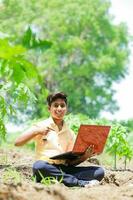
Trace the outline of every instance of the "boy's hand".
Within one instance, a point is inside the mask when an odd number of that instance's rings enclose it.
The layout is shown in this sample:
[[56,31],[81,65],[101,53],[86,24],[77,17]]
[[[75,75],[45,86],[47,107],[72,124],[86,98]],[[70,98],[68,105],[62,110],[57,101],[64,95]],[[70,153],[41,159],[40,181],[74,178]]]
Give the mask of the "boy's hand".
[[36,130],[36,135],[41,135],[46,136],[50,131],[54,131],[55,130],[49,127],[44,127],[46,128],[42,127],[44,128],[40,128]]
[[79,158],[72,160],[68,160],[70,159],[66,160],[66,164],[71,165],[75,165],[79,164],[84,161],[88,158],[93,156],[94,154],[94,150],[93,152],[94,146],[95,145],[90,145],[87,149],[83,155],[79,156]]
[[83,156],[87,158],[92,157],[90,156],[94,155],[94,145],[90,145],[85,152]]

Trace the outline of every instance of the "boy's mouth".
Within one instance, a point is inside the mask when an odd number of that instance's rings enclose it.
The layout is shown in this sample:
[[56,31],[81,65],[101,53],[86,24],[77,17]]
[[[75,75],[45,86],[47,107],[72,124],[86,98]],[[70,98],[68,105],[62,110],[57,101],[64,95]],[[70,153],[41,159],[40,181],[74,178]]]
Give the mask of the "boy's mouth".
[[58,113],[59,112],[54,113],[58,116],[62,116],[64,114],[62,112]]

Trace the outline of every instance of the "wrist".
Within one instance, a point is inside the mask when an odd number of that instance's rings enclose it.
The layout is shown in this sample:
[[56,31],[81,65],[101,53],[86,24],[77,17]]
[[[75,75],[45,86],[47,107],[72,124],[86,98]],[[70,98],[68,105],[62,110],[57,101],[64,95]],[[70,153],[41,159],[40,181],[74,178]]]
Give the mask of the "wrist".
[[32,133],[34,134],[33,135],[34,137],[38,135],[39,133],[40,132],[36,131]]

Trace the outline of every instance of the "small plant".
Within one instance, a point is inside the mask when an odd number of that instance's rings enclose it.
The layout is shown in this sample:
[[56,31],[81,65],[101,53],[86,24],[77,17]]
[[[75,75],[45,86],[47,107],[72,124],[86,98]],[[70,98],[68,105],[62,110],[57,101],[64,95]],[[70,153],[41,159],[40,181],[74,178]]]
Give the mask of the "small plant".
[[[58,181],[55,177],[49,176],[50,177],[45,177],[41,174],[40,170],[39,173],[41,177],[42,178],[41,183],[47,186],[51,185],[52,184],[61,183],[63,179],[63,174],[60,180]],[[60,168],[61,172],[62,172],[62,171]]]
[[126,170],[127,166],[127,160],[131,161],[129,160],[131,160],[133,156],[133,152],[132,148],[129,144],[128,142],[124,144],[123,149],[122,147],[120,153],[119,151],[120,156],[119,154],[120,158],[123,157],[124,157],[124,170]]
[[[52,184],[61,183],[63,180],[63,173],[61,169],[59,170],[62,172],[62,176],[61,176],[60,180],[58,180],[54,177],[52,176],[44,177],[40,171],[39,172],[39,173],[41,177],[42,178],[41,183],[47,186],[51,185]],[[36,181],[36,177],[33,176],[32,179],[35,183]]]
[[124,157],[125,157],[125,169],[126,167],[126,163],[127,159],[131,159],[133,155],[133,152],[129,144],[127,139],[128,133],[125,127],[119,124],[114,124],[116,125],[113,125],[110,133],[109,136],[107,143],[106,149],[107,151],[108,152],[114,156],[114,169],[118,168],[117,167],[117,157],[121,158]]
[[47,186],[49,186],[49,185],[58,183],[58,180],[56,178],[52,177],[42,177],[41,183]]
[[8,157],[6,152],[5,154],[0,157],[0,164],[3,165],[7,165],[8,163]]
[[8,170],[7,168],[3,174],[2,179],[2,181],[5,183],[15,183],[16,184],[21,182],[21,176],[19,172],[17,171],[15,170],[17,169],[12,168],[8,168]]

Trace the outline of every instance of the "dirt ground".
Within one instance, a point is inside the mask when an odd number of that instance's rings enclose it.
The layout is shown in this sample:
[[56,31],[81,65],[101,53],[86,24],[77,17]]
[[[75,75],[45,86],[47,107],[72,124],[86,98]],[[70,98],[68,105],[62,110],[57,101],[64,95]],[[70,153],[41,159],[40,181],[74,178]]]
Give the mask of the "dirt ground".
[[[89,188],[81,188],[77,187],[69,188],[60,183],[58,183],[51,185],[44,185],[39,183],[35,183],[32,177],[32,168],[33,158],[31,154],[27,152],[21,151],[15,149],[13,150],[0,150],[0,200],[43,200],[41,199],[51,200],[90,200],[133,200],[133,172],[132,167],[126,171],[114,171],[105,166],[106,173],[105,177],[101,184],[97,186]],[[93,164],[87,161],[83,164],[85,165]]]

